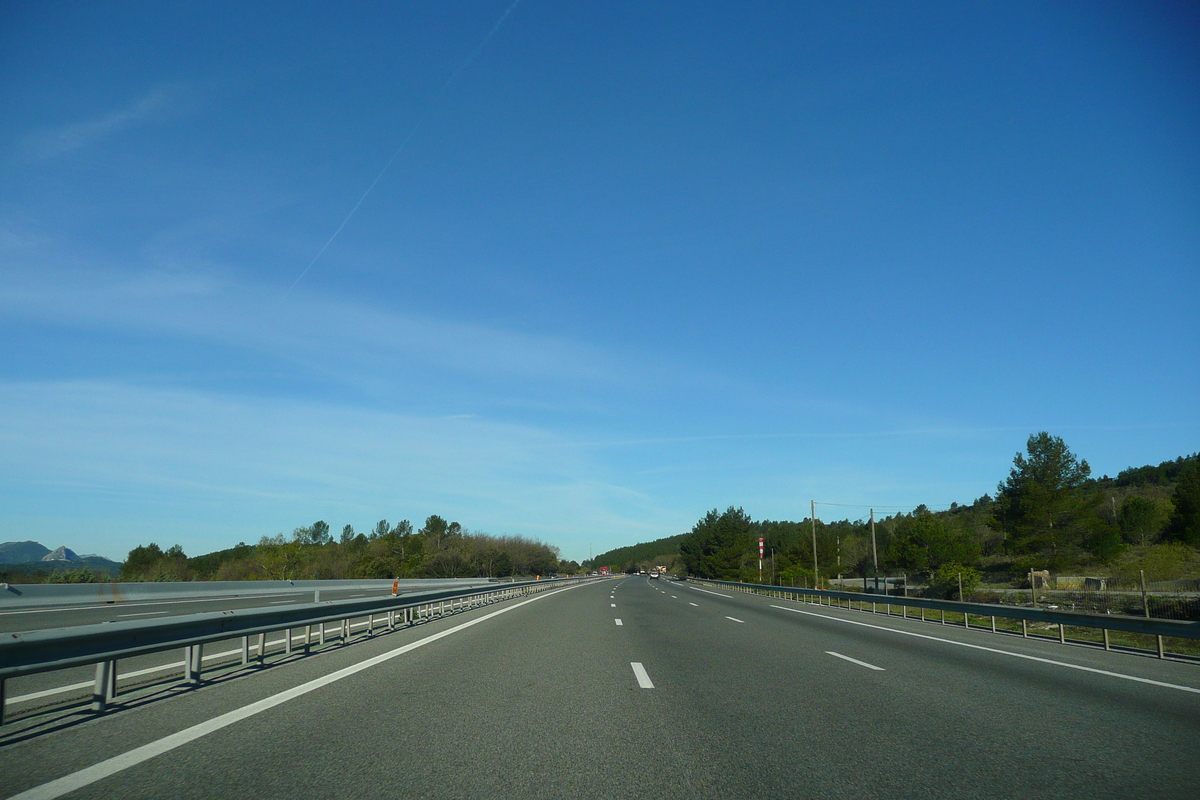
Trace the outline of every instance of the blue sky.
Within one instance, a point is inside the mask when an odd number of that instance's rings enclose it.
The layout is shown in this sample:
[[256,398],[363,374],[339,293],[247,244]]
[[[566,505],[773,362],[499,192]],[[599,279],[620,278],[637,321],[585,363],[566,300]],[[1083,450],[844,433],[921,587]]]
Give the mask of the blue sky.
[[[31,539],[115,558],[150,540],[200,554],[323,519],[336,528],[440,514],[476,531],[544,538],[570,558],[687,530],[708,508],[741,505],[755,518],[806,518],[810,501],[900,507],[968,502],[994,489],[1031,432],[1059,434],[1099,475],[1200,450],[1200,146],[1200,9],[1185,3],[556,3],[501,3],[4,3],[0,11],[0,541]],[[823,518],[865,517],[866,509],[824,507]]]

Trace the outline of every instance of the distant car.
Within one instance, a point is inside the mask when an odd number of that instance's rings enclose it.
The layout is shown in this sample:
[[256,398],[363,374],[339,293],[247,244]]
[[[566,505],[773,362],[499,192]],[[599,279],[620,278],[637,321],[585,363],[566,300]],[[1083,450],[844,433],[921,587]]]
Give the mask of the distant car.
[[658,579],[659,577],[659,573],[655,572],[651,572],[649,576],[652,579]]

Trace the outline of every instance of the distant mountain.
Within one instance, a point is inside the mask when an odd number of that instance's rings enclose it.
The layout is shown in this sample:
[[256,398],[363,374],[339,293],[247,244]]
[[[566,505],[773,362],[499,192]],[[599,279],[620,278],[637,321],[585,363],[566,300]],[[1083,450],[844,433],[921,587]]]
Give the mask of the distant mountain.
[[7,564],[38,562],[51,553],[50,549],[34,541],[24,541],[22,542],[10,542],[0,543],[0,563]]
[[82,560],[80,556],[65,546],[61,546],[41,557],[40,561],[53,562],[74,562]]
[[67,567],[74,568],[85,567],[102,570],[119,567],[120,563],[95,554],[81,555],[65,546],[52,550],[34,541],[0,543],[0,565],[39,565],[44,568],[57,569]]

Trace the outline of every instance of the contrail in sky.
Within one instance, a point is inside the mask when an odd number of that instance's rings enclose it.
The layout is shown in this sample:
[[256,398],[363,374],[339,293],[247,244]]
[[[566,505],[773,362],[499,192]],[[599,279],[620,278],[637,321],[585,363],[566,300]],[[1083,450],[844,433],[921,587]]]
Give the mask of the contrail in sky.
[[291,285],[285,295],[290,293],[338,236],[388,170],[429,116],[432,109],[459,75],[476,60],[488,43],[499,30],[508,17],[522,0],[514,0],[468,57],[454,70],[426,109],[421,115],[381,170],[329,239]]

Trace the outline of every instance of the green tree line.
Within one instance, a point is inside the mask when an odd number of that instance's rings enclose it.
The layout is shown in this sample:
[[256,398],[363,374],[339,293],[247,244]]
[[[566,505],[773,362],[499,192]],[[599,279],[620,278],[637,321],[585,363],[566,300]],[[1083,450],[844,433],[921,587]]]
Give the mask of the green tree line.
[[[643,553],[677,541],[682,570],[694,576],[757,582],[760,578],[757,539],[764,538],[763,581],[800,586],[835,576],[868,577],[877,574],[920,574],[949,594],[957,593],[957,572],[964,572],[969,582],[985,574],[998,581],[1025,574],[1030,569],[1136,575],[1140,568],[1153,580],[1200,576],[1200,462],[1194,454],[1153,466],[1126,469],[1115,478],[1093,478],[1088,462],[1074,455],[1061,438],[1042,431],[1028,437],[1025,451],[1016,453],[1007,477],[998,484],[995,497],[986,494],[967,505],[952,504],[948,510],[932,511],[922,504],[911,512],[887,515],[875,520],[873,537],[869,521],[755,521],[740,507],[709,511],[686,534],[614,551],[619,569],[626,554]],[[813,558],[815,528],[816,564]]]
[[324,520],[294,530],[290,538],[280,534],[262,537],[256,545],[246,544],[196,557],[188,557],[178,544],[164,550],[155,542],[133,548],[121,568],[120,577],[126,581],[259,580],[394,578],[505,577],[579,573],[581,566],[573,561],[559,561],[557,547],[519,536],[494,536],[470,531],[437,515],[431,515],[417,531],[407,519],[393,525],[382,519],[368,532],[362,534],[347,524],[336,538]]

